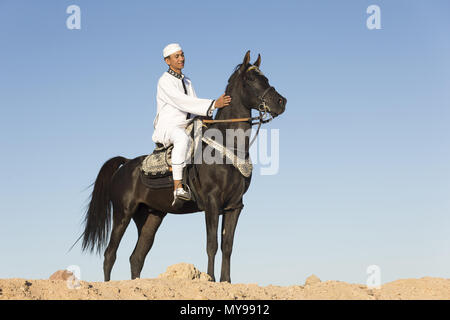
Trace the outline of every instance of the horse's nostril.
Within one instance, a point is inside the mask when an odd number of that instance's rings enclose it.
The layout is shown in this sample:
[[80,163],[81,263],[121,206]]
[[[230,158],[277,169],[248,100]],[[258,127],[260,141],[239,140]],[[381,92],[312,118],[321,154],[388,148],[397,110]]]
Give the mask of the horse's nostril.
[[280,103],[278,104],[283,104],[283,99],[281,98],[279,98],[278,102]]

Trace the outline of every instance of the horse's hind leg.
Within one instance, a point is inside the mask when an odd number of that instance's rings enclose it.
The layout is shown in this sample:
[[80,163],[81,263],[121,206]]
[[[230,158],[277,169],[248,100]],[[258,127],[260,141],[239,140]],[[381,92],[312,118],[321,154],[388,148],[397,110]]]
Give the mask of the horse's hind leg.
[[221,244],[222,256],[222,262],[221,275],[220,282],[231,282],[230,273],[230,262],[232,250],[235,231],[237,223],[241,211],[241,207],[227,212],[223,214],[222,221],[222,240]]
[[143,205],[134,219],[138,230],[138,240],[135,249],[130,257],[131,273],[131,279],[135,279],[140,277],[140,274],[144,264],[146,255],[147,255],[153,244],[155,235],[166,213],[163,213],[155,211],[150,211]]
[[103,266],[104,272],[104,281],[110,281],[111,271],[113,266],[116,259],[116,253],[121,240],[126,229],[129,223],[137,208],[137,205],[133,205],[125,209],[114,207],[113,218],[113,225],[110,240],[107,248],[104,254],[104,262]]

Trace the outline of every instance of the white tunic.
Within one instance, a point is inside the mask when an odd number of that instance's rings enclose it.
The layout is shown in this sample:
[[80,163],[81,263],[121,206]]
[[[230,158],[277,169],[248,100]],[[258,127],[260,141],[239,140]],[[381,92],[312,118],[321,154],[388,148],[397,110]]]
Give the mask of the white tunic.
[[[166,146],[170,144],[169,142],[170,132],[175,128],[185,128],[188,121],[187,119],[188,113],[201,116],[212,115],[212,109],[215,100],[211,99],[202,99],[197,97],[190,79],[182,75],[177,77],[174,72],[170,73],[166,71],[159,79],[157,89],[157,114],[154,121],[154,132],[152,137],[152,141],[161,143]],[[185,94],[182,81],[184,81],[187,93]]]

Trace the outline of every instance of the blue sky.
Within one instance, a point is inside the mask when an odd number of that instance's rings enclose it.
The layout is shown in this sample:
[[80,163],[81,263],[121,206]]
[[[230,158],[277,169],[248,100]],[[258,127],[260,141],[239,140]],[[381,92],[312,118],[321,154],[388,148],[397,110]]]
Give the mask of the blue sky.
[[[151,152],[157,80],[167,68],[161,58],[163,46],[172,42],[181,43],[186,56],[185,73],[191,78],[199,97],[216,98],[224,91],[228,78],[247,50],[251,50],[253,62],[259,52],[262,57],[261,69],[280,93],[288,99],[286,112],[264,127],[279,130],[279,172],[274,175],[260,175],[261,165],[256,165],[250,189],[244,197],[245,205],[237,227],[231,270],[232,282],[285,285],[302,284],[308,275],[315,274],[321,279],[365,283],[367,266],[380,266],[382,283],[404,278],[430,276],[450,278],[450,134],[448,128],[450,117],[450,28],[448,1],[225,1],[70,1],[44,1],[0,0],[0,216],[0,278],[46,279],[56,270],[78,264],[83,281],[102,281],[102,256],[81,254],[79,245],[67,252],[82,231],[82,219],[91,189],[87,189],[106,160],[117,155],[133,158]],[[207,264],[204,214],[199,213],[185,216],[168,215],[159,230],[141,277],[155,277],[172,264],[188,261],[205,272]],[[132,222],[121,243],[112,275],[113,280],[130,279],[128,259],[135,245],[138,232]],[[73,3],[81,8],[81,30],[68,30],[66,8]],[[369,30],[366,25],[368,5],[377,4],[381,11],[381,30]],[[220,250],[216,260],[216,278],[220,275]]]

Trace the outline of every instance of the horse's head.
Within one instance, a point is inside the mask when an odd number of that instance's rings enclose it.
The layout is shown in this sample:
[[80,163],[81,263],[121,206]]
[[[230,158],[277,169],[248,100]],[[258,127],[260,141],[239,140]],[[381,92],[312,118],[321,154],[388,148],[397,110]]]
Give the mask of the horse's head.
[[269,112],[272,117],[276,117],[285,111],[287,100],[276,91],[274,87],[270,85],[268,79],[260,70],[261,58],[259,54],[257,60],[252,64],[250,64],[250,51],[247,51],[242,64],[238,65],[234,73],[229,80],[229,86],[232,85],[236,90],[243,105],[250,109],[255,109]]

